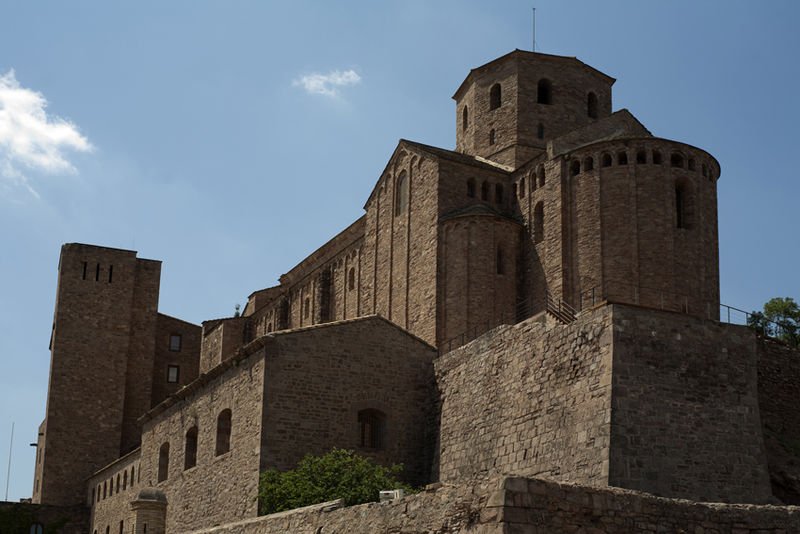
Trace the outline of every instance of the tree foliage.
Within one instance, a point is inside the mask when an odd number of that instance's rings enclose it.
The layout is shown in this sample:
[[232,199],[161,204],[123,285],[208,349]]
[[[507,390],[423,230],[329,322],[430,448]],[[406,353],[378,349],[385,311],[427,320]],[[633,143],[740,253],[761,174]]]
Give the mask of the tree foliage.
[[370,459],[356,455],[352,450],[334,449],[320,457],[306,455],[293,470],[282,472],[275,470],[268,470],[260,475],[258,498],[260,502],[261,513],[268,514],[342,498],[347,506],[351,505],[377,501],[381,490],[402,488],[408,492],[412,491],[410,487],[399,480],[402,470],[402,464],[394,464],[390,468],[373,464]]
[[748,325],[761,334],[777,338],[794,347],[800,348],[800,308],[793,298],[788,297],[784,298],[777,297],[771,299],[764,304],[763,312],[755,311],[751,313],[747,320]]

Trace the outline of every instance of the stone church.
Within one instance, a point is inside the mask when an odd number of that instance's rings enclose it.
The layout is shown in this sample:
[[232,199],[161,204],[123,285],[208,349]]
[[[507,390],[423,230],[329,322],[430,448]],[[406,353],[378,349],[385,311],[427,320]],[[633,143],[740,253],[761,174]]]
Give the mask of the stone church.
[[381,463],[403,462],[410,483],[451,483],[494,475],[517,475],[602,488],[626,488],[665,498],[752,504],[800,504],[796,481],[800,470],[786,455],[784,440],[800,438],[800,417],[795,409],[800,371],[797,353],[746,328],[720,323],[717,209],[718,161],[699,147],[653,136],[628,110],[612,111],[613,78],[574,58],[517,50],[470,71],[455,93],[455,151],[401,139],[365,200],[364,215],[279,278],[278,285],[253,291],[240,316],[208,320],[199,326],[157,312],[161,262],[137,257],[134,251],[72,243],[62,246],[52,336],[47,412],[38,437],[33,503],[87,508],[90,534],[187,532],[256,517],[258,474],[268,468],[289,469],[307,453],[321,454],[335,447],[352,449]]

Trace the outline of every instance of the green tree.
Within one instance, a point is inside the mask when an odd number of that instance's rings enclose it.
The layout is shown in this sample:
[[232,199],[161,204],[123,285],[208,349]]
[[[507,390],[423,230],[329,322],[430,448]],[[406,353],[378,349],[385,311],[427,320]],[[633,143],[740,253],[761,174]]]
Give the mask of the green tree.
[[748,318],[747,324],[762,334],[778,338],[792,346],[800,348],[800,308],[793,298],[788,297],[784,298],[777,297],[771,299],[764,304],[763,312],[754,311]]
[[295,469],[283,472],[268,470],[260,475],[258,496],[261,513],[268,514],[342,498],[347,506],[351,505],[377,501],[381,490],[402,488],[408,492],[413,491],[409,486],[398,479],[403,469],[401,464],[394,464],[390,468],[373,464],[370,459],[356,455],[352,450],[334,449],[320,457],[307,455],[298,463]]

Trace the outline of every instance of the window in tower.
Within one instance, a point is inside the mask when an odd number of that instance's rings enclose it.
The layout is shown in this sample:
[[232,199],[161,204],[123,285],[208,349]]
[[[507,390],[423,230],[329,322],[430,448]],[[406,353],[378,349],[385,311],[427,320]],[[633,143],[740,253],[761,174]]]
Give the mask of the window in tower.
[[504,260],[503,251],[502,247],[498,245],[496,253],[496,274],[500,275],[504,274]]
[[590,156],[584,159],[584,171],[589,171],[593,170],[593,158]]
[[675,224],[677,228],[687,229],[691,228],[692,208],[691,183],[684,179],[679,179],[675,184]]
[[484,202],[489,200],[489,186],[488,182],[484,181],[481,186],[481,198]]
[[463,107],[462,116],[462,130],[465,132],[468,126],[468,108],[466,105]]
[[83,262],[83,274],[82,279],[86,281],[88,263],[87,262]]
[[601,166],[604,167],[610,167],[612,164],[612,158],[610,154],[606,153],[603,153],[601,157]]
[[622,151],[618,153],[617,157],[618,161],[618,165],[627,165],[628,161],[627,152],[623,151]]
[[546,79],[542,79],[538,81],[537,94],[537,99],[538,103],[548,105],[552,104],[552,86],[550,81]]
[[179,366],[175,365],[167,365],[167,383],[177,383],[179,380]]
[[571,164],[570,169],[570,174],[571,176],[575,176],[579,174],[580,172],[580,163],[578,160],[574,160]]
[[636,161],[637,164],[646,164],[647,160],[646,153],[644,150],[641,150],[637,152]]
[[684,164],[683,156],[681,154],[677,153],[673,153],[672,152],[670,161],[671,167],[678,168],[683,168]]
[[696,164],[694,159],[693,158],[689,158],[688,161],[688,170],[691,171],[695,171],[696,169]]
[[501,87],[499,83],[492,85],[490,92],[490,110],[498,109],[501,105]]
[[473,178],[471,178],[467,180],[467,195],[470,199],[475,197],[475,182]]
[[491,129],[489,133],[489,143],[490,145],[494,145],[495,143],[495,130],[493,129]]
[[660,165],[662,162],[662,156],[660,152],[656,150],[655,149],[652,153],[652,164],[656,165]]
[[598,105],[597,98],[596,94],[593,92],[589,92],[587,99],[587,113],[590,118],[596,119],[598,115],[597,109]]
[[495,186],[495,203],[498,204],[503,204],[504,202],[504,188],[502,184],[498,183]]
[[542,188],[545,184],[545,171],[543,166],[538,167],[538,187]]
[[405,170],[400,173],[396,183],[395,196],[395,216],[399,215],[405,212],[408,198],[408,186],[407,173]]
[[520,179],[519,186],[519,197],[522,198],[525,196],[525,178],[524,176]]

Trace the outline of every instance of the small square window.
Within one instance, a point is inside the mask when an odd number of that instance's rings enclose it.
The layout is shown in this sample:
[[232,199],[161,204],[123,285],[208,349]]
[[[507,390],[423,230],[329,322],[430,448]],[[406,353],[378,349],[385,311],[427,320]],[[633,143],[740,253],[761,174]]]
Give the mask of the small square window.
[[181,335],[177,334],[170,334],[169,349],[171,351],[181,351]]
[[177,383],[179,380],[179,366],[175,365],[168,365],[167,374],[167,383]]

